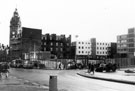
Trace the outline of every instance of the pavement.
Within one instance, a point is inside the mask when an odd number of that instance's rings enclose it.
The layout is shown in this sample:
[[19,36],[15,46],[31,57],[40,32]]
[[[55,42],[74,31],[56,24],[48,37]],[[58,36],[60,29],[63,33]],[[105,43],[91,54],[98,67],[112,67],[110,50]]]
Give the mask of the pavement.
[[17,78],[13,76],[8,76],[10,77],[6,78],[3,76],[1,80],[0,78],[0,91],[49,91],[49,88],[46,86],[42,86],[38,84],[31,82],[30,82],[27,80]]
[[106,72],[95,72],[93,76],[93,73],[88,73],[87,70],[77,73],[78,75],[89,78],[94,79],[102,80],[116,82],[126,84],[135,85],[135,73],[125,73],[124,71],[128,69],[119,69],[121,70],[117,70],[116,72],[108,72],[110,73]]

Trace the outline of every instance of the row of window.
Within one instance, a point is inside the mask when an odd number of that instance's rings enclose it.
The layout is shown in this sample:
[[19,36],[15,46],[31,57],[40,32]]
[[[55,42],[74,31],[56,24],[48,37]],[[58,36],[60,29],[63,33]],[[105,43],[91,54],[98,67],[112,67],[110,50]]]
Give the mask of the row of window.
[[97,54],[108,54],[108,52],[103,52],[105,51],[101,52],[97,51]]
[[[56,40],[60,40],[64,37],[59,36],[56,36]],[[42,40],[45,39],[43,40],[47,40],[47,36],[42,36]],[[52,36],[50,36],[49,39],[52,40]],[[67,40],[70,38],[65,38]]]
[[[53,45],[60,46],[58,45],[63,46],[63,43],[55,43],[51,42],[50,45],[53,46]],[[47,43],[46,42],[42,42],[42,45],[47,45]],[[69,46],[69,43],[67,43],[67,46]]]
[[86,54],[88,53],[89,54],[92,52],[88,51],[78,51],[79,54],[87,53]]
[[109,47],[109,44],[107,43],[97,43],[97,45],[108,45]]
[[[50,48],[50,51],[56,51],[54,50],[58,51],[61,50],[59,51],[63,51],[63,48],[58,49],[60,48],[57,48],[53,49],[55,48]],[[45,51],[48,49],[44,48],[44,52]]]
[[78,49],[85,49],[83,48],[88,49],[90,49],[90,47],[85,47],[81,46],[83,47],[79,46]]
[[78,44],[90,44],[90,42],[78,42]]
[[97,47],[97,50],[101,49],[99,50],[105,50],[106,49],[107,50],[109,48],[105,47]]

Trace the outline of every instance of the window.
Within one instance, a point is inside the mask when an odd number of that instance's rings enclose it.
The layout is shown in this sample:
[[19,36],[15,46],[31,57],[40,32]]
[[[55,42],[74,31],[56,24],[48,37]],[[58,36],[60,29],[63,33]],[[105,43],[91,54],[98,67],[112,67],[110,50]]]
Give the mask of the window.
[[44,48],[44,51],[46,51],[46,48]]
[[67,46],[69,46],[69,43],[67,43]]
[[80,49],[80,45],[78,48]]
[[84,51],[81,52],[84,53]]
[[53,48],[51,48],[51,51],[53,51]]
[[97,49],[99,49],[98,46]]
[[83,46],[82,49],[84,48]]
[[98,54],[99,54],[98,50],[97,53]]
[[44,45],[46,45],[46,42],[44,42]]
[[84,42],[81,43],[84,44]]
[[56,51],[58,51],[58,48],[56,48]]
[[47,40],[47,36],[45,36],[44,39]]
[[60,50],[63,51],[62,47]]
[[52,40],[52,36],[50,36],[50,40]]
[[62,46],[63,46],[62,42],[61,45]]
[[51,47],[53,45],[52,41],[51,43]]
[[58,46],[58,43],[56,43],[56,46]]
[[56,38],[57,41],[59,39],[57,35]]

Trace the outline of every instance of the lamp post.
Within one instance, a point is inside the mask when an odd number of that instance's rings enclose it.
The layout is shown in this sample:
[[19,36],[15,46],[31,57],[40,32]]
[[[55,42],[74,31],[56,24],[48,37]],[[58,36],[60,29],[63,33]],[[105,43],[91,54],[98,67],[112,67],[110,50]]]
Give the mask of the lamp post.
[[76,40],[75,49],[75,62],[77,62],[77,41],[78,35],[75,36]]

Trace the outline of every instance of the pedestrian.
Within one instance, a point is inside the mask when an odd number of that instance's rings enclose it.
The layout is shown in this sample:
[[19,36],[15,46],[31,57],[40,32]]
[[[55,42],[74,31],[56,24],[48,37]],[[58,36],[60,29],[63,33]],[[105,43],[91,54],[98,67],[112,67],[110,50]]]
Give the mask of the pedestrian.
[[61,70],[61,61],[59,64],[59,70]]
[[90,73],[91,67],[91,63],[89,61],[88,68],[88,73]]
[[94,76],[95,67],[94,63],[91,64],[90,73],[91,73],[92,71]]
[[6,78],[8,78],[9,74],[9,67],[8,63],[6,63],[3,65],[3,69],[2,73],[5,73]]
[[2,63],[0,63],[0,79],[2,79],[2,73],[3,67]]

